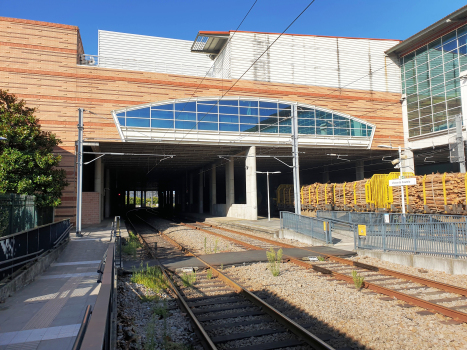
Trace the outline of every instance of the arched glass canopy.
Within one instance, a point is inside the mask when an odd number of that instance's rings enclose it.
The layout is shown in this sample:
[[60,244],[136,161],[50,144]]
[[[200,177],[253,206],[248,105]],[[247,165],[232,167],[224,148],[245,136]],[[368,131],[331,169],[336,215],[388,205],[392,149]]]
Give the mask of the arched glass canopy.
[[[270,100],[254,98],[223,98],[222,100],[211,98],[212,99],[182,100],[177,100],[161,103],[157,103],[121,110],[114,111],[113,115],[119,128],[130,129],[136,128],[172,130],[223,133],[256,133],[269,135],[274,134],[291,134],[291,110],[292,102]],[[310,105],[298,104],[298,131],[301,135],[334,137],[363,138],[370,138],[374,129],[374,125],[352,117],[348,115]]]

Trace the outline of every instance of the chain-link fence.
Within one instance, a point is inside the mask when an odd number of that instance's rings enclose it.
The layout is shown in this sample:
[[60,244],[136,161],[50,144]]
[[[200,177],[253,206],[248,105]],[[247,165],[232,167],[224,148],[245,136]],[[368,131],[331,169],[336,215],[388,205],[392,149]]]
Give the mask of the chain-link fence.
[[12,194],[0,194],[0,236],[10,235],[19,232],[31,229],[35,227],[45,225],[53,222],[53,207],[48,207],[40,208],[35,205],[35,196]]

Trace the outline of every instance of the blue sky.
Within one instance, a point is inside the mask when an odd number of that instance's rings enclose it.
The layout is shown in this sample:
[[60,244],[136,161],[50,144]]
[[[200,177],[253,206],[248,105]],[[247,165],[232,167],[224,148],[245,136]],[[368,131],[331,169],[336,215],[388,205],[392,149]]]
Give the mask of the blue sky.
[[[255,0],[206,0],[202,1],[188,0],[132,0],[71,1],[67,0],[0,0],[0,16],[20,18],[66,24],[79,26],[86,54],[97,54],[97,33],[98,29],[189,40],[193,40],[199,30],[213,30],[222,31],[235,29]],[[465,1],[455,0],[317,0],[287,32],[289,33],[357,37],[396,39],[405,39],[461,7],[465,5]],[[259,0],[239,30],[249,31],[282,32],[293,19],[306,7],[310,0]]]

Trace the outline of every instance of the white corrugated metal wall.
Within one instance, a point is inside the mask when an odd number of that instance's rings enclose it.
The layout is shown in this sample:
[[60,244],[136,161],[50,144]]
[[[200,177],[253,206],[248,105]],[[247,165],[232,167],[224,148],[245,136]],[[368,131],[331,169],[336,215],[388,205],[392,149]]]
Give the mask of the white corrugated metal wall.
[[138,70],[176,74],[204,76],[211,66],[213,62],[207,55],[198,53],[192,53],[191,50],[192,41],[148,36],[123,33],[99,30],[99,44],[98,51],[100,67],[133,70]]
[[[276,82],[379,91],[400,92],[400,71],[397,62],[386,56],[384,51],[395,45],[399,41],[388,40],[360,39],[325,37],[294,35],[283,35],[245,75],[243,79]],[[226,61],[225,54],[216,58],[216,65],[227,64],[231,73],[230,77],[235,79],[241,76],[278,36],[277,34],[266,34],[237,32],[231,40],[229,49],[230,59]]]

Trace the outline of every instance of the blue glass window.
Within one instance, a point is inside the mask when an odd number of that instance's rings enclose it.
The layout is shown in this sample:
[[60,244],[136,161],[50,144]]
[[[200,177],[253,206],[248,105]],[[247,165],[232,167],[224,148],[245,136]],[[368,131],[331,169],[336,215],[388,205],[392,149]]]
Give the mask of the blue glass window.
[[264,127],[266,126],[261,126],[261,132],[266,133],[278,133],[278,126],[270,126]]
[[260,124],[274,124],[278,123],[278,118],[276,117],[260,117]]
[[127,118],[126,121],[126,126],[135,127],[149,127],[150,125],[150,120],[148,119],[130,118]]
[[242,124],[240,124],[240,131],[243,132],[258,132],[259,130],[258,125]]
[[214,104],[211,104],[207,105],[198,103],[198,113],[202,112],[205,113],[218,113],[218,105]]
[[175,114],[175,119],[178,120],[191,120],[195,121],[196,119],[196,115],[195,113],[185,112],[180,112],[176,111]]
[[260,108],[259,111],[260,116],[277,116],[277,109],[266,109]]
[[128,111],[127,109],[126,114],[127,117],[142,118],[150,118],[150,111],[149,107],[147,108],[145,108]]
[[173,119],[174,118],[173,111],[163,110],[152,110],[151,113],[151,118],[154,119]]
[[182,121],[176,120],[175,123],[175,128],[178,129],[187,129],[191,130],[191,129],[195,130],[196,128],[196,123],[194,122],[186,121]]
[[260,101],[259,104],[260,107],[265,108],[270,108],[277,109],[277,103],[270,102],[266,102]]
[[220,100],[219,103],[220,106],[238,106],[238,100]]
[[238,115],[219,115],[219,121],[223,123],[238,123]]
[[239,111],[238,112],[238,107],[224,106],[219,106],[219,113],[226,114],[234,114],[238,115]]
[[309,126],[307,127],[313,126],[314,128],[315,124],[315,120],[313,119],[299,119],[298,122],[298,126]]
[[239,125],[237,124],[231,124],[223,123],[219,123],[219,130],[221,131],[225,131],[238,132],[239,130]]
[[154,106],[152,106],[152,109],[165,110],[173,110],[173,105],[171,102],[170,104],[166,104]]
[[125,112],[120,112],[122,113],[117,113],[116,116],[119,117],[125,117]]
[[239,103],[241,107],[258,107],[258,101],[252,101],[240,100]]
[[198,121],[202,121],[206,122],[210,121],[211,122],[218,122],[218,114],[199,113],[198,113]]
[[315,128],[313,127],[301,127],[299,126],[298,130],[299,134],[308,135],[315,134]]
[[196,112],[196,102],[186,102],[184,103],[176,103],[175,106],[175,110],[179,111]]
[[[292,132],[291,126],[280,126],[279,128],[279,132],[282,134],[291,134]],[[300,135],[300,131],[299,129],[299,133]]]
[[257,124],[258,122],[258,117],[241,116],[240,117],[240,122],[242,123]]
[[218,129],[218,123],[213,123],[199,122],[198,125],[198,130],[202,130],[217,131]]
[[156,128],[168,128],[173,129],[174,127],[174,121],[172,120],[151,120],[151,127]]
[[258,115],[258,109],[256,108],[250,108],[240,107],[240,114],[243,115]]
[[123,117],[124,118],[119,117],[118,120],[120,125],[125,126],[125,118]]

